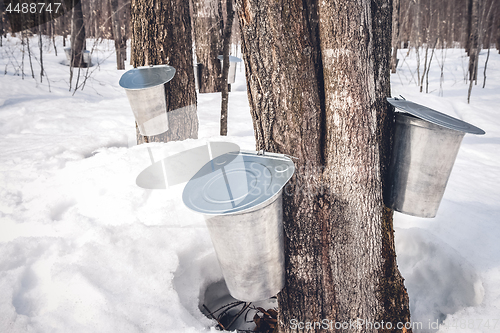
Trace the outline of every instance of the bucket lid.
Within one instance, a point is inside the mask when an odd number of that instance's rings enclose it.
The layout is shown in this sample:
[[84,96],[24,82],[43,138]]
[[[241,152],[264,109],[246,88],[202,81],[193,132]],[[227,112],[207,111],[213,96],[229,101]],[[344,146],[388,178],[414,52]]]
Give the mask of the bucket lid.
[[167,65],[156,65],[154,66],[147,66],[135,68],[128,71],[121,76],[119,83],[121,87],[126,89],[135,90],[145,89],[164,84],[170,81],[174,76],[176,72],[175,68],[171,66]]
[[403,99],[393,98],[387,98],[387,101],[392,105],[412,115],[432,123],[449,129],[479,135],[486,134],[483,130],[475,126],[461,120],[429,108]]
[[[232,62],[242,62],[242,59],[239,58],[234,56],[229,55],[229,61]],[[223,61],[223,55],[219,55],[218,58],[221,61]]]
[[259,155],[255,152],[238,152],[221,155],[215,158],[203,166],[193,178],[187,183],[183,193],[183,203],[192,210],[207,215],[221,215],[246,211],[270,199],[279,193],[292,176],[295,170],[294,164],[290,158],[280,154],[265,153],[265,155]]

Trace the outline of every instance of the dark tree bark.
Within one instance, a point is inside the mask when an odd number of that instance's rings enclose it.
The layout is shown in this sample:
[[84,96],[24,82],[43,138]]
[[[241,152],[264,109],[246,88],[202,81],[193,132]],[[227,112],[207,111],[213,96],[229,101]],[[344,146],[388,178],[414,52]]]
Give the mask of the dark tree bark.
[[117,67],[118,70],[125,70],[126,50],[126,44],[127,40],[126,36],[122,36],[122,26],[125,22],[122,20],[123,16],[123,10],[119,6],[119,0],[109,0],[110,7],[112,28],[113,36],[115,44],[116,55]]
[[227,127],[228,105],[229,91],[228,80],[228,76],[230,64],[229,59],[229,49],[233,24],[234,13],[233,6],[233,0],[226,0],[226,20],[224,28],[223,39],[223,68],[221,76],[219,80],[222,88],[221,95],[221,108],[220,131],[220,136],[227,136]]
[[[296,172],[285,191],[284,203],[286,286],[278,295],[280,332],[296,332],[291,326],[291,320],[314,322],[323,319],[343,323],[359,319],[372,322],[390,322],[395,326],[387,332],[397,332],[396,322],[410,322],[408,296],[396,263],[392,218],[393,212],[382,204],[390,152],[393,114],[384,99],[390,94],[391,1],[387,0],[354,3],[337,0],[324,2],[283,0],[268,2],[253,0],[238,0],[237,5],[246,71],[248,95],[258,149],[288,154],[296,157]],[[344,330],[351,332],[381,332],[385,330],[361,326]],[[317,327],[307,332],[325,331]]]
[[196,110],[196,93],[193,73],[191,27],[188,2],[183,0],[132,0],[131,10],[132,30],[132,62],[134,67],[148,65],[154,65],[167,64],[173,66],[176,70],[175,76],[165,87],[169,126],[169,131],[155,136],[145,137],[137,133],[138,143],[151,142],[165,142],[198,137],[198,122]]
[[192,0],[193,20],[193,33],[195,40],[195,45],[197,62],[203,64],[198,68],[199,72],[199,93],[206,93],[221,92],[220,80],[221,70],[221,64],[217,57],[222,53],[223,45],[223,22],[222,5],[221,0],[213,0],[209,1],[203,0]]
[[86,42],[85,27],[83,18],[82,5],[80,0],[74,0],[74,5],[72,13],[71,38],[71,67],[86,67],[83,56],[83,51],[86,50]]

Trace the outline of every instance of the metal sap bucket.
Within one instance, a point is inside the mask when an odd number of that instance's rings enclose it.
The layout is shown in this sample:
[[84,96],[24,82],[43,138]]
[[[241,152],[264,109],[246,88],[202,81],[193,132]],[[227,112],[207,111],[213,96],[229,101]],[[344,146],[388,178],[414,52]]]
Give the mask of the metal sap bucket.
[[202,64],[198,63],[197,63],[193,65],[194,72],[195,84],[195,89],[198,90],[199,90],[200,75],[201,75],[202,68]]
[[[239,58],[234,56],[229,56],[229,60],[230,64],[228,75],[228,84],[232,84],[235,83],[236,69],[236,64],[242,62],[242,59]],[[219,55],[218,58],[220,60],[221,64],[221,68],[223,68],[223,55]]]
[[[83,60],[87,65],[88,66],[92,66],[91,59],[91,55],[90,51],[86,50],[84,50],[83,53]],[[64,48],[64,51],[67,59],[68,65],[71,65],[71,48]]]
[[203,214],[229,291],[234,298],[248,302],[252,302],[269,298],[277,294],[284,286],[285,281],[282,200],[282,190],[295,171],[294,163],[284,155],[267,153],[263,155],[246,152],[224,154],[211,160],[188,182],[183,193],[184,204],[190,209]]
[[164,84],[170,81],[174,76],[176,71],[173,67],[166,65],[158,65],[154,66],[139,67],[132,69],[123,74],[119,82],[120,86],[125,89],[141,135],[148,136],[157,135],[166,132],[169,128]]
[[397,108],[407,112],[396,112],[395,119],[396,119],[393,152],[389,171],[392,179],[387,205],[397,211],[414,216],[429,218],[435,217],[441,201],[463,137],[467,133],[482,135],[486,132],[470,124],[418,104],[403,100],[395,99],[388,99],[389,102]]

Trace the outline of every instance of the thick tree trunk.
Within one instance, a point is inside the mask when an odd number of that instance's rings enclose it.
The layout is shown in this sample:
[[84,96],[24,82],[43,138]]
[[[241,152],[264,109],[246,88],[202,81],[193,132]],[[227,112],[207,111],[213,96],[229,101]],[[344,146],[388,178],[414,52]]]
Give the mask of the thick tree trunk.
[[[392,211],[383,205],[383,186],[386,180],[390,151],[392,113],[384,99],[390,94],[389,80],[391,35],[390,30],[392,9],[389,0],[364,1],[360,5],[339,0],[326,2],[283,0],[263,3],[257,0],[238,0],[237,5],[246,70],[248,94],[258,149],[288,154],[297,157],[295,174],[285,191],[284,202],[286,287],[278,294],[280,332],[296,332],[294,324],[327,320],[328,331],[335,331],[335,323],[359,323],[344,330],[351,332],[381,332],[382,321],[394,326],[387,332],[397,332],[396,324],[409,322],[408,297],[396,264],[392,223]],[[317,326],[310,329],[305,328],[307,332],[326,331]]]
[[84,22],[83,18],[82,5],[80,0],[74,0],[74,5],[72,13],[71,36],[71,65],[74,67],[86,67],[83,56],[83,51],[86,50],[86,38]]
[[223,24],[222,5],[221,0],[214,0],[210,1],[202,0],[192,0],[193,18],[193,22],[196,54],[197,62],[203,64],[198,68],[199,72],[199,93],[205,93],[220,92],[222,87],[220,83],[221,65],[217,57],[222,54],[223,45]]
[[190,138],[198,138],[198,122],[196,108],[196,96],[192,58],[192,50],[191,27],[188,2],[183,0],[164,1],[160,0],[133,0],[131,5],[132,35],[132,62],[134,66],[169,64],[177,70],[173,79],[165,85],[169,126],[169,130],[165,133],[145,138],[138,133],[138,143],[149,142],[166,142],[176,140],[184,140]]

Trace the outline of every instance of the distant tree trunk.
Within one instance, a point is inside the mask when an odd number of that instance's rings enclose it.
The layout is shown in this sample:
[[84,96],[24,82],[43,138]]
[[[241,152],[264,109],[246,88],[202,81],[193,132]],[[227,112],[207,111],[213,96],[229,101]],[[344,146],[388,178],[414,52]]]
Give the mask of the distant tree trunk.
[[391,68],[391,72],[396,74],[396,70],[398,63],[397,52],[399,47],[400,39],[399,40],[400,32],[400,12],[401,0],[393,0],[392,26],[393,27],[392,34],[392,47]]
[[50,25],[50,37],[52,40],[54,50],[55,54],[56,57],[57,55],[57,50],[55,38],[56,33],[55,28],[55,24],[54,19],[51,19],[49,23]]
[[416,0],[416,17],[415,24],[413,28],[415,29],[415,35],[414,39],[416,55],[417,65],[416,64],[417,78],[417,85],[421,84],[420,83],[420,48],[422,44],[422,34],[421,30],[422,24],[422,8],[421,4],[422,0]]
[[117,67],[118,70],[125,70],[126,50],[126,36],[122,36],[122,28],[121,28],[124,23],[122,19],[123,15],[120,7],[119,6],[119,0],[109,0],[110,5],[111,17],[112,29],[115,46],[116,57]]
[[470,28],[469,32],[467,49],[469,57],[469,69],[468,67],[469,79],[470,81],[477,80],[477,69],[476,71],[477,63],[479,39],[479,0],[471,0],[470,23]]
[[169,126],[169,131],[155,136],[145,137],[137,133],[138,144],[146,142],[165,142],[198,137],[198,122],[196,108],[196,95],[193,70],[192,55],[191,23],[189,13],[189,2],[182,0],[165,1],[161,0],[132,0],[131,9],[132,33],[132,62],[134,67],[148,65],[154,65],[167,64],[172,66],[177,70],[173,79],[165,85]]
[[422,30],[421,32],[422,26],[422,5],[421,7],[422,0],[416,0],[416,8],[417,12],[416,19],[415,27],[416,31],[416,45],[419,49],[422,44]]
[[480,39],[481,28],[480,27],[480,4],[479,0],[473,0],[472,21],[471,43],[471,47],[469,57],[469,85],[467,101],[470,103],[470,99],[473,83],[477,84],[478,61],[479,53],[481,48]]
[[2,3],[0,5],[0,47],[3,46],[3,42],[4,28],[4,11],[3,0]]
[[424,62],[424,66],[421,78],[419,83],[420,87],[420,92],[423,92],[423,85],[424,79],[427,69],[428,63],[428,59],[429,43],[432,24],[433,15],[432,6],[432,2],[433,1],[429,2],[429,15],[427,15],[427,21],[424,38],[425,40],[425,49]]
[[451,17],[450,20],[450,35],[449,42],[450,40],[450,45],[446,45],[449,47],[453,47],[455,40],[455,24],[456,18],[455,20],[456,15],[455,14],[456,10],[454,7],[452,2],[450,1],[449,0],[449,5],[448,12]]
[[493,25],[495,33],[494,36],[497,36],[493,39],[495,40],[496,47],[500,54],[500,7],[499,9],[500,6],[496,6],[494,10],[495,10],[495,13],[496,21],[493,22],[494,25]]
[[221,92],[221,87],[220,83],[221,65],[217,57],[222,54],[223,26],[223,22],[222,5],[221,0],[192,0],[193,18],[193,22],[196,54],[197,62],[202,64],[198,70],[200,71],[199,76],[199,93],[206,93]]
[[71,26],[71,67],[82,67],[86,66],[83,58],[84,50],[86,50],[86,41],[85,28],[83,18],[82,5],[80,0],[73,0],[73,6]]
[[[410,21],[412,6],[409,1],[400,2],[400,14],[399,20],[400,26],[399,31],[400,29],[400,40],[403,44],[403,48],[408,48],[408,43],[412,37],[412,31],[411,27],[413,23]],[[403,13],[404,11],[404,15],[402,13]]]
[[226,20],[224,28],[223,41],[223,67],[222,74],[219,79],[221,83],[222,88],[221,97],[221,108],[220,131],[220,136],[227,136],[227,127],[228,105],[229,91],[228,80],[228,76],[230,64],[229,59],[229,49],[233,24],[234,11],[233,8],[233,0],[226,0]]
[[473,40],[474,20],[474,15],[477,16],[477,10],[474,8],[477,6],[473,5],[478,1],[476,0],[467,0],[467,14],[466,19],[465,42],[465,50],[468,56],[470,56],[471,49],[475,48],[472,45]]
[[313,322],[324,319],[332,322],[326,331],[317,326],[306,332],[335,332],[334,322],[390,322],[395,326],[386,330],[364,326],[344,330],[351,332],[402,332],[395,327],[397,322],[409,322],[408,296],[396,264],[392,218],[393,212],[383,205],[383,189],[385,185],[390,154],[393,114],[385,99],[390,93],[391,1],[377,0],[369,2],[279,0],[275,1],[237,0],[250,107],[258,149],[295,156],[296,173],[284,192],[286,286],[278,295],[280,332],[297,332],[292,325],[292,320]]
[[493,25],[495,21],[495,11],[494,7],[493,9],[494,1],[492,1],[489,8],[486,21],[487,26],[486,30],[487,36],[486,44],[488,48],[487,55],[485,62],[483,75],[484,79],[483,80],[483,88],[485,87],[486,79],[486,74],[489,57],[490,56],[491,40],[493,28]]
[[40,72],[40,82],[43,82],[44,71],[43,54],[43,46],[42,33],[39,29],[38,34],[38,38],[39,54]]
[[[425,72],[426,80],[426,93],[428,93],[429,79],[428,80],[430,68],[435,50],[437,44],[439,39],[439,37],[437,37],[435,42],[433,46],[432,47],[432,51],[427,67]],[[426,56],[427,58],[427,55]]]

